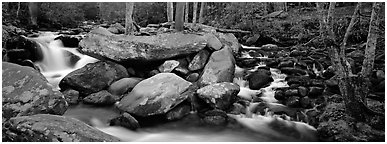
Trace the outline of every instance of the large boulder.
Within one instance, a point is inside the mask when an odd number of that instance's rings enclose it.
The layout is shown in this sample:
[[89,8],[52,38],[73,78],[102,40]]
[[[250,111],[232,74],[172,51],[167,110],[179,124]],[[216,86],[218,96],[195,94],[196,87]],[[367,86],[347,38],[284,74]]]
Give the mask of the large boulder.
[[121,100],[117,106],[121,110],[137,116],[141,116],[143,117],[160,114],[164,114],[186,99],[189,94],[188,88],[193,84],[172,73],[159,73],[159,74],[144,80],[137,84],[130,93],[124,96]]
[[239,43],[237,38],[231,33],[215,33],[215,36],[220,40],[223,45],[226,45],[231,48],[231,49],[233,53],[233,55],[237,55],[239,52],[240,47],[241,47],[240,43]]
[[163,60],[179,56],[187,55],[198,52],[205,47],[207,43],[204,37],[199,35],[194,34],[174,33],[165,33],[156,35],[148,36],[119,35],[113,35],[101,33],[92,31],[86,35],[84,39],[80,43],[81,51],[89,55],[99,58],[108,58],[119,62],[134,63],[140,61],[152,61]]
[[45,114],[38,114],[31,116],[25,116],[12,118],[4,124],[5,128],[3,126],[3,141],[22,142],[116,142],[120,141],[120,140],[110,135],[104,133],[78,120],[71,118],[60,116]]
[[2,114],[3,120],[18,116],[24,116],[38,114],[53,114],[62,115],[67,109],[68,105],[62,93],[54,89],[48,82],[42,74],[30,67],[20,66],[16,64],[4,62],[2,64]]
[[224,110],[228,109],[231,104],[235,101],[237,95],[240,90],[240,88],[237,84],[226,82],[221,82],[223,83],[219,83],[206,86],[197,90],[197,92],[198,96],[211,106],[212,108],[216,108]]
[[88,95],[92,93],[98,92],[109,87],[112,83],[122,78],[129,77],[128,73],[125,67],[115,63],[111,62],[98,61],[100,62],[92,63],[88,64],[83,67],[72,72],[65,76],[59,83],[59,87],[63,90],[70,88],[79,91],[81,94]]
[[223,82],[232,82],[234,77],[235,65],[235,60],[230,50],[226,45],[222,50],[216,51],[212,53],[210,57],[208,62],[204,68],[202,76],[200,77],[198,81],[201,87],[212,84]]

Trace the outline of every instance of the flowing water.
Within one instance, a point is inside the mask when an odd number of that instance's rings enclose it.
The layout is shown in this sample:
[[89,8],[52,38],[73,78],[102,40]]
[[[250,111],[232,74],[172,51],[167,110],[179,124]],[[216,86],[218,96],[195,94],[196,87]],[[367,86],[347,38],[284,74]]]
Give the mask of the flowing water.
[[[81,104],[70,107],[63,116],[75,118],[80,120],[106,133],[114,136],[124,141],[178,141],[182,142],[195,141],[243,141],[247,142],[252,141],[312,141],[316,139],[299,139],[287,135],[293,132],[311,136],[310,131],[315,131],[315,129],[303,123],[297,123],[285,120],[279,119],[269,115],[262,116],[254,114],[249,116],[243,115],[228,115],[240,123],[241,127],[215,127],[202,124],[196,114],[192,114],[180,120],[150,127],[143,127],[134,131],[122,127],[112,126],[108,126],[109,119],[119,115],[119,111],[114,108],[114,106],[108,107],[98,107]],[[46,32],[35,38],[30,38],[38,43],[43,53],[43,60],[35,63],[40,69],[42,73],[54,87],[59,89],[58,84],[63,77],[69,73],[89,63],[94,63],[98,60],[78,52],[76,48],[65,48],[60,40],[53,40],[59,35],[51,32]],[[261,98],[268,103],[276,103],[274,96],[275,89],[281,87],[287,87],[285,80],[286,75],[280,73],[279,69],[270,69],[274,81],[269,86],[262,89]],[[273,129],[273,124],[288,127],[292,129],[286,133]],[[72,64],[70,59],[66,57],[66,53],[70,53],[80,59]],[[249,88],[244,89],[249,90]],[[295,125],[296,127],[291,127]]]

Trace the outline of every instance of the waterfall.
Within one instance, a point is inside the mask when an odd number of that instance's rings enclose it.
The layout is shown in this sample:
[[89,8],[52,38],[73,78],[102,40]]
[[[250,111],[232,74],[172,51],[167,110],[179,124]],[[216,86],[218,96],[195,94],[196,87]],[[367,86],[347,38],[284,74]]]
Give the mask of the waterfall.
[[[34,41],[38,43],[38,45],[41,50],[43,55],[43,59],[34,63],[40,69],[42,74],[46,77],[49,82],[54,88],[59,89],[59,83],[63,78],[65,76],[71,72],[82,67],[87,64],[97,62],[98,60],[89,56],[82,54],[75,48],[70,48],[64,47],[61,40],[55,40],[59,35],[53,32],[42,32],[39,37],[35,38],[27,38]],[[80,59],[73,64],[71,61],[71,57],[69,54]]]

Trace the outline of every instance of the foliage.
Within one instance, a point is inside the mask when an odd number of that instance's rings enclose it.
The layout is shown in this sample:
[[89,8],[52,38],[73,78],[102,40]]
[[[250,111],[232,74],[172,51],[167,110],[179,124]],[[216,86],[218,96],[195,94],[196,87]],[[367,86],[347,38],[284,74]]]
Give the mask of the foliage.
[[47,23],[56,27],[56,28],[67,27],[76,27],[80,22],[84,21],[84,14],[82,8],[81,10],[82,3],[65,3],[59,2],[61,3],[53,2],[46,2],[40,4],[40,15],[38,21],[41,22],[39,25],[43,25],[47,24]]

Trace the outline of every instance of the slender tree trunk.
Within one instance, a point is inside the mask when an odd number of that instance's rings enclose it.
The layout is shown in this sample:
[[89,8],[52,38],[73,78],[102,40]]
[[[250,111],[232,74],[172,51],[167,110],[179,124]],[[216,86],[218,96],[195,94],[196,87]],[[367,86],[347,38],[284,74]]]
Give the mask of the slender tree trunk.
[[174,16],[173,11],[173,2],[167,2],[167,16],[168,22],[173,22],[173,14]]
[[193,18],[192,23],[196,24],[197,10],[198,2],[194,2],[193,5]]
[[284,9],[282,10],[287,11],[288,11],[287,6],[287,2],[284,2]]
[[373,5],[371,16],[370,24],[369,29],[367,40],[367,43],[365,51],[365,59],[364,59],[361,73],[363,76],[364,77],[370,77],[374,64],[375,52],[378,35],[378,31],[379,31],[378,27],[380,22],[379,20],[379,16],[381,12],[382,7],[382,3],[376,2],[374,2]]
[[37,17],[39,12],[39,8],[36,2],[29,2],[29,6],[28,4],[29,7],[30,21],[33,26],[37,26]]
[[185,3],[183,2],[177,2],[176,9],[175,23],[175,27],[177,31],[183,31],[184,29],[184,7]]
[[199,22],[201,25],[204,21],[204,16],[206,4],[205,2],[201,2],[201,5],[199,17]]
[[21,5],[21,2],[18,2],[18,5],[16,15],[17,19],[19,17],[19,13]]
[[133,34],[134,30],[133,23],[132,14],[133,16],[133,11],[134,3],[132,2],[127,2],[126,5],[126,12],[125,27],[125,35],[129,35]]
[[322,36],[322,33],[325,31],[323,30],[325,18],[324,16],[322,3],[318,2],[316,2],[316,7],[318,14],[319,18],[320,16],[319,21],[319,28],[320,36]]
[[343,47],[347,46],[347,41],[355,24],[355,22],[357,19],[361,4],[361,2],[359,2],[356,7],[353,14],[350,22],[345,34],[343,39],[342,46],[345,46]]
[[186,2],[185,5],[185,23],[188,23],[188,19],[189,9],[189,2]]
[[264,15],[267,15],[268,13],[268,2],[263,2],[264,4]]

